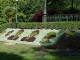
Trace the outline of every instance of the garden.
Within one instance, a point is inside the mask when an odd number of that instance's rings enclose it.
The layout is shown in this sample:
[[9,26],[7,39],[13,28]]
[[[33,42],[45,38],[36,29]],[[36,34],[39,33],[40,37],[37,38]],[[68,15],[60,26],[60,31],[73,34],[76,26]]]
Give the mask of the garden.
[[[0,3],[0,60],[79,60],[80,58],[80,1],[78,0],[57,0],[59,1],[55,0],[14,0],[1,0]],[[47,18],[45,23],[43,20],[44,20],[44,16],[45,14]]]
[[[49,22],[39,23],[35,22],[31,23],[27,23],[21,22],[22,23],[18,23],[18,27],[16,30],[16,24],[14,23],[10,23],[2,24],[0,27],[1,28],[0,31],[1,32],[0,35],[0,47],[1,55],[0,57],[3,57],[0,59],[6,60],[4,59],[9,60],[8,58],[10,58],[10,60],[15,60],[13,59],[18,60],[18,59],[25,60],[33,60],[31,59],[38,60],[36,59],[43,60],[45,59],[50,60],[61,60],[59,59],[64,60],[64,59],[66,60],[70,59],[71,60],[78,60],[80,55],[79,51],[80,49],[80,33],[79,29],[78,25],[79,27],[79,22]],[[66,26],[65,28],[63,27]]]

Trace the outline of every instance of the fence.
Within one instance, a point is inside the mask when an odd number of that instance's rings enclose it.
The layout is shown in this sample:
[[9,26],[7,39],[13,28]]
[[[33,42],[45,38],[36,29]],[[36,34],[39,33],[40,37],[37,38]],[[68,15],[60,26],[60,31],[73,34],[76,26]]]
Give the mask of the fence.
[[80,21],[80,15],[78,14],[57,14],[53,15],[47,15],[47,22],[51,22],[60,21]]

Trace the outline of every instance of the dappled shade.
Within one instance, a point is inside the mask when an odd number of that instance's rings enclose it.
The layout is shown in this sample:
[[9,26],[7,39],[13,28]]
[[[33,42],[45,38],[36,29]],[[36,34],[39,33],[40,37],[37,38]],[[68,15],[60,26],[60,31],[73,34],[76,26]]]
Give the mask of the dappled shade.
[[19,55],[12,53],[0,52],[0,60],[24,60],[23,57],[19,56]]
[[[66,31],[65,33],[61,35],[59,39],[51,46],[46,46],[46,48],[57,49],[67,49],[68,48],[74,50],[80,50],[80,36],[76,35],[77,32],[75,31]],[[79,32],[78,31],[78,33],[79,33]]]

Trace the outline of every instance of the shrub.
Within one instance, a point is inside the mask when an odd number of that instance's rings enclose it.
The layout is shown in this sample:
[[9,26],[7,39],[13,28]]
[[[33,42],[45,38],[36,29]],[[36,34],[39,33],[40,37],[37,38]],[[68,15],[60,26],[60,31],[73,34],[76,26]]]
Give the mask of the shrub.
[[42,38],[42,42],[41,40],[40,43],[45,44],[51,43],[50,40],[50,38],[55,37],[56,37],[56,33],[54,32],[49,32],[48,34],[47,32],[47,36],[46,34],[43,39]]
[[34,22],[42,22],[43,11],[38,11],[40,12],[35,12],[33,18],[31,20]]
[[56,37],[56,33],[54,32],[49,32],[49,34],[48,32],[46,36],[44,36],[44,38],[49,39],[53,37]]
[[74,31],[66,31],[65,34],[73,36],[75,36]]
[[[36,29],[38,28],[39,30],[39,28],[42,29],[46,27],[50,28],[48,29],[53,29],[57,28],[58,29],[69,29],[67,30],[75,29],[73,30],[78,29],[80,29],[79,25],[80,27],[80,22],[76,21],[71,22],[73,21],[69,22],[71,21],[67,22],[44,22],[42,23],[38,22],[40,23],[36,22],[31,23],[33,22],[24,23],[26,22],[18,22],[18,28],[23,29],[33,29],[31,28]],[[6,23],[1,25],[0,26],[0,32],[1,32],[7,28],[16,28],[16,23]]]
[[[34,22],[42,22],[43,11],[37,11],[39,12],[35,12],[34,15],[31,20]],[[55,10],[51,9],[49,10],[48,10],[47,14],[49,15],[53,15],[59,13]]]
[[19,23],[20,22],[27,22],[26,17],[27,16],[23,13],[19,13],[18,16]]

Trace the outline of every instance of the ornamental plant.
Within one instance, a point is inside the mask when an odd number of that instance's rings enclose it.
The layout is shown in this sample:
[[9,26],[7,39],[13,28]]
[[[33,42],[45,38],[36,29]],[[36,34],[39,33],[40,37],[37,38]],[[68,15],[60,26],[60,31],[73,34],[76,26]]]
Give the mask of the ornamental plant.
[[50,38],[55,37],[56,37],[56,33],[54,32],[49,32],[48,34],[47,32],[47,36],[46,34],[43,39],[42,38],[42,42],[41,40],[40,43],[45,44],[51,43],[50,40]]
[[32,42],[36,39],[33,35],[32,37],[24,37],[20,40],[23,41]]
[[21,41],[33,42],[36,38],[33,36],[37,36],[35,35],[39,34],[39,30],[37,30],[33,31],[30,35],[30,37],[28,36],[27,38],[27,36],[22,38]]
[[7,38],[9,40],[17,40],[19,37],[15,35],[13,35]]
[[75,35],[74,31],[67,31],[64,33],[71,36],[75,36]]
[[28,37],[24,37],[20,40],[22,41],[26,41]]
[[24,30],[24,29],[20,30],[16,33],[16,36],[20,36],[22,32],[23,34]]
[[6,34],[4,35],[7,36],[15,30],[11,30],[13,31],[10,31]]
[[33,42],[36,38],[33,36],[31,37],[30,37],[24,41],[30,42]]
[[54,32],[49,32],[49,34],[48,32],[46,36],[44,36],[44,38],[49,39],[53,37],[56,37],[56,33]]
[[39,34],[39,30],[37,30],[33,31],[30,35],[30,37],[35,36],[38,34]]
[[11,40],[12,40],[14,36],[13,34],[12,36],[11,36],[6,39]]
[[13,7],[9,7],[9,6],[5,8],[4,11],[4,12],[9,19],[9,22],[12,22],[12,16],[15,15],[16,11],[17,10]]
[[13,40],[17,40],[21,34],[22,33],[24,32],[23,28],[22,30],[19,30],[16,34],[9,37],[6,39]]

